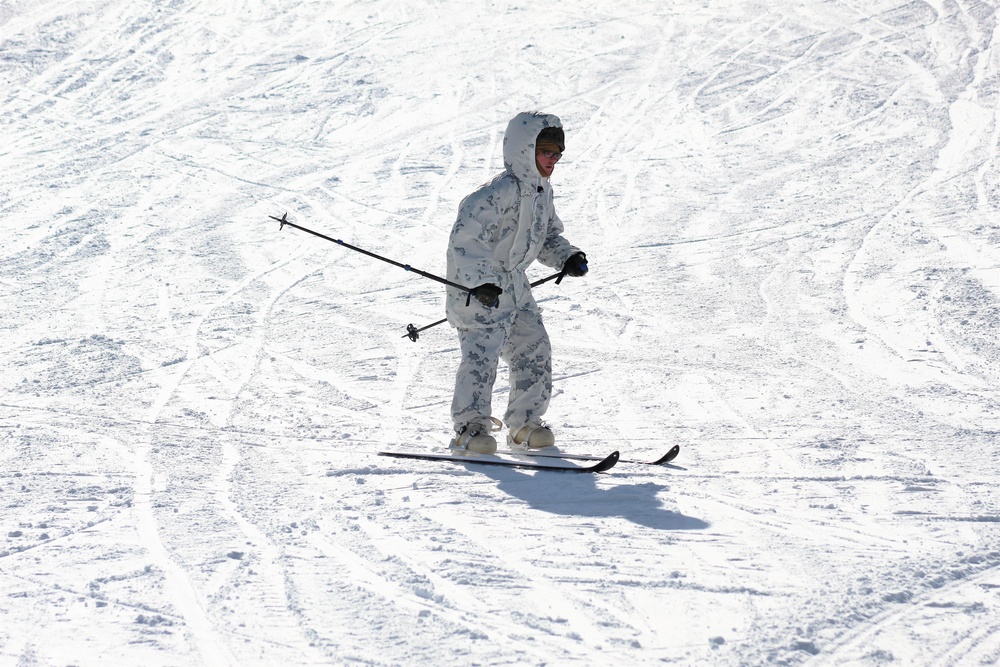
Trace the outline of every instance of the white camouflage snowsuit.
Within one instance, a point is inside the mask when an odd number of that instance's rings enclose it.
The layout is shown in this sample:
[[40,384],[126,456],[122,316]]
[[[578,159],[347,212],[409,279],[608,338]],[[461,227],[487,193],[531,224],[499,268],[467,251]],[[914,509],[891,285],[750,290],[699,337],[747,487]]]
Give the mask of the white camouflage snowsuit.
[[512,434],[528,423],[539,424],[551,397],[551,346],[525,272],[535,259],[545,265],[560,269],[568,258],[579,250],[562,237],[563,225],[555,212],[550,181],[540,175],[535,162],[535,139],[543,127],[562,127],[557,116],[535,112],[520,113],[508,123],[503,149],[505,170],[462,200],[451,235],[447,255],[447,271],[449,280],[472,288],[490,282],[503,289],[497,308],[489,308],[459,289],[447,287],[446,310],[449,322],[458,332],[462,352],[451,411],[457,432],[467,423],[486,423],[492,414],[491,399],[499,359],[503,358],[510,368],[510,395],[504,420]]

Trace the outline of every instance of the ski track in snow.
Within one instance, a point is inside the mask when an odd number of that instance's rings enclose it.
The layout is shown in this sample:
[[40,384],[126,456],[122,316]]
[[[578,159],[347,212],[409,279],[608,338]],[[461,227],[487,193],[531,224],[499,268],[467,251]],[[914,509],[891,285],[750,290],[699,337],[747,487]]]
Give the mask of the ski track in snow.
[[[998,15],[995,1],[736,3],[575,2],[529,7],[511,3],[301,3],[91,0],[75,3],[0,2],[0,213],[8,223],[0,263],[3,372],[0,376],[0,665],[630,664],[955,665],[1000,663],[1000,509],[995,491],[1000,467],[1000,208]],[[406,327],[440,319],[444,295],[433,283],[273,222],[276,215],[436,275],[444,271],[444,246],[459,199],[502,168],[502,133],[509,116],[528,107],[556,112],[567,126],[568,148],[554,181],[567,236],[589,254],[591,275],[536,289],[555,348],[555,391],[549,420],[570,451],[648,459],[680,443],[682,456],[664,468],[620,464],[606,475],[564,475],[376,457],[380,448],[432,449],[446,446],[457,344],[446,324],[406,340]],[[494,395],[498,413],[508,391],[502,374]]]

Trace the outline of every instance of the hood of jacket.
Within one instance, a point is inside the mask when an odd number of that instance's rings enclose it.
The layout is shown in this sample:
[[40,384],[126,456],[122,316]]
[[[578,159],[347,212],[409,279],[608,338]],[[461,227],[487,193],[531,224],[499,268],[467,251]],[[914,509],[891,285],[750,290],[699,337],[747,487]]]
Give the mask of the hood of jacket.
[[504,137],[503,152],[505,167],[507,171],[519,181],[530,186],[536,185],[542,177],[537,168],[535,157],[535,142],[539,133],[546,127],[562,127],[560,119],[555,115],[534,111],[518,113],[508,124]]

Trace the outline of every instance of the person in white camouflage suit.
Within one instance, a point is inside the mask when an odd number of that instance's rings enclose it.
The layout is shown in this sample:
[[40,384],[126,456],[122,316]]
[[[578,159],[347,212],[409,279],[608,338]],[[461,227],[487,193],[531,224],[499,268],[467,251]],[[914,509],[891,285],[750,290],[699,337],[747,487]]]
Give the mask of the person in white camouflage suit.
[[547,266],[561,269],[564,275],[579,277],[587,272],[586,255],[563,237],[564,226],[554,209],[550,176],[565,147],[564,133],[558,116],[537,112],[521,112],[507,126],[503,148],[505,170],[462,200],[450,238],[447,255],[447,270],[450,281],[473,288],[471,292],[448,286],[446,308],[449,323],[458,330],[461,354],[451,412],[456,433],[450,448],[483,453],[496,452],[496,440],[490,433],[503,425],[492,415],[491,398],[500,358],[509,365],[510,393],[505,418],[511,447],[540,448],[554,445],[554,433],[540,420],[548,408],[552,385],[551,346],[525,272],[535,259]]

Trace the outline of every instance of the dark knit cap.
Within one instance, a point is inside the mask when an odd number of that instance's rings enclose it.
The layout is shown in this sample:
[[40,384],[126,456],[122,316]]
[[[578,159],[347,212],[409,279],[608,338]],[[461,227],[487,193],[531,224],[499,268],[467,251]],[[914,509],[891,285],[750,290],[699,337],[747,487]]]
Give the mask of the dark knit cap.
[[559,127],[547,127],[542,129],[536,140],[536,145],[537,145],[543,142],[556,144],[561,152],[565,150],[565,142],[563,129]]

